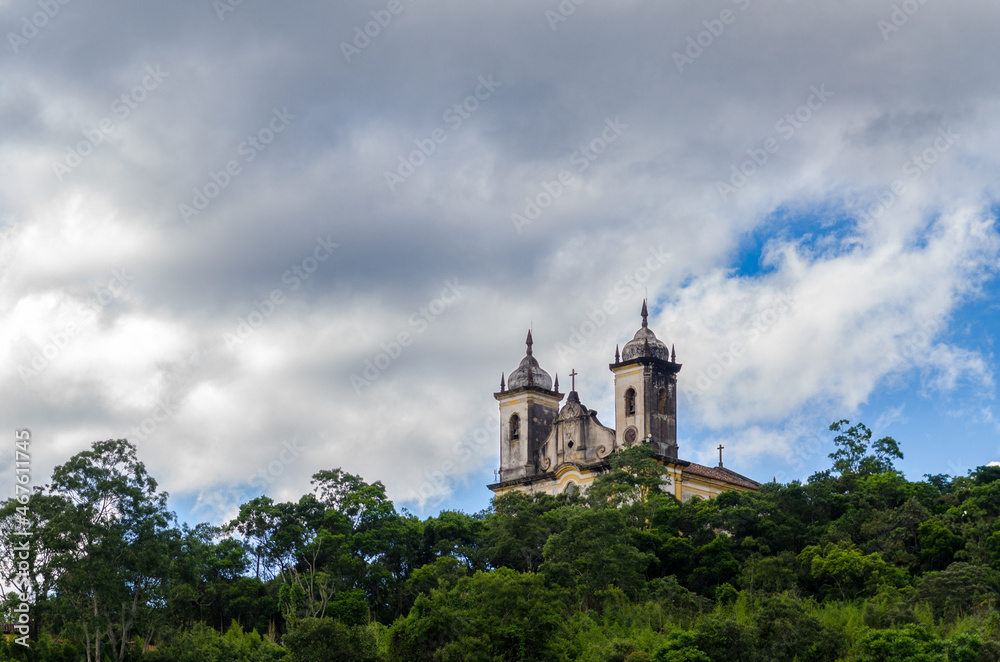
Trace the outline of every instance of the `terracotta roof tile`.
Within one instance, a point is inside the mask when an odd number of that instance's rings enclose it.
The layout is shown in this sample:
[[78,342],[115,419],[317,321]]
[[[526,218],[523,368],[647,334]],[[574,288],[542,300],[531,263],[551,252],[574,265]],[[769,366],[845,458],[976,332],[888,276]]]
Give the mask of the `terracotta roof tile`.
[[752,489],[759,489],[761,484],[737,473],[723,467],[709,467],[695,463],[691,463],[682,469],[683,473],[690,473],[719,481]]

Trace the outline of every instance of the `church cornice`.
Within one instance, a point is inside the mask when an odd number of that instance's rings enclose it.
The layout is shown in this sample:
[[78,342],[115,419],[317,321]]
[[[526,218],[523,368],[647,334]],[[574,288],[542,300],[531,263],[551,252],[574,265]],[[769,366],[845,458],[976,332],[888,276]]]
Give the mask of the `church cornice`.
[[617,369],[637,365],[651,365],[662,368],[665,371],[674,374],[679,373],[683,364],[663,360],[655,357],[636,357],[636,358],[609,364],[609,368],[613,371]]
[[517,388],[494,393],[494,398],[498,400],[509,397],[529,393],[535,393],[544,395],[555,398],[557,401],[561,401],[565,395],[554,390],[549,390],[534,386],[525,386]]

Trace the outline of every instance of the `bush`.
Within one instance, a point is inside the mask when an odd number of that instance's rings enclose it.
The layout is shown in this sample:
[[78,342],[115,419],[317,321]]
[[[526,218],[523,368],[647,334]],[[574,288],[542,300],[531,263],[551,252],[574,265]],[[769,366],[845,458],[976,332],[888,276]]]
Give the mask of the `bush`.
[[351,626],[330,618],[303,618],[297,626],[283,637],[283,642],[289,653],[288,662],[374,662],[378,660],[377,647],[374,636],[368,629],[358,626]]
[[276,662],[285,656],[285,651],[282,647],[263,638],[254,630],[247,634],[234,620],[226,634],[221,634],[213,628],[203,623],[196,623],[193,627],[163,641],[156,649],[143,656],[143,662]]

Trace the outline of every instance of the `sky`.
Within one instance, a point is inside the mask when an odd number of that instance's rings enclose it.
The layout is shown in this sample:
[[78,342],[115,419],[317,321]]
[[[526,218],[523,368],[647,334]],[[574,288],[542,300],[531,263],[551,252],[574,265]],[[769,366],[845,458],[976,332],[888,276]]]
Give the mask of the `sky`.
[[[1000,458],[996,338],[1000,323],[1000,69],[1000,5],[992,1],[598,0],[387,0],[279,3],[232,0],[173,3],[0,0],[0,409],[8,430],[31,429],[33,482],[46,483],[53,468],[98,440],[128,437],[183,521],[222,524],[252,497],[298,500],[315,472],[336,467],[382,483],[397,506],[425,518],[447,508],[475,512],[488,507],[499,451],[499,377],[518,366],[531,327],[536,359],[566,387],[575,368],[580,399],[613,426],[613,354],[639,329],[642,300],[649,299],[651,328],[676,351],[679,363],[678,440],[682,459],[714,465],[722,443],[727,467],[763,482],[799,480],[830,466],[831,422],[849,418],[901,443],[905,475],[960,474]],[[0,498],[14,494],[13,452],[0,455]]]

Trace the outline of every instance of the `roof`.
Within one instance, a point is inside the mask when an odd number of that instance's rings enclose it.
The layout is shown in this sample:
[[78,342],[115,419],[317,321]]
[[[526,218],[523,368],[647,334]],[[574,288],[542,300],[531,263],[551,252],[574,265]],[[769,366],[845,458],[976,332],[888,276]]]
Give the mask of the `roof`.
[[691,463],[682,469],[683,473],[688,473],[755,490],[760,488],[761,484],[755,481],[723,467],[709,467],[695,463]]

